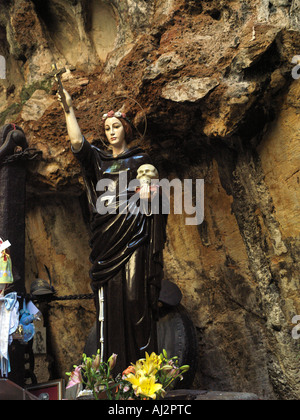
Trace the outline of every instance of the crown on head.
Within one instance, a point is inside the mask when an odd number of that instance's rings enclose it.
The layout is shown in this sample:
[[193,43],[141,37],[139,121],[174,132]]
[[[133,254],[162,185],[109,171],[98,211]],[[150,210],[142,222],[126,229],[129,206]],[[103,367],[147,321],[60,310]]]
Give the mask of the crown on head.
[[114,118],[112,117],[118,118],[122,118],[126,119],[126,114],[119,111],[116,112],[112,110],[107,113],[105,113],[102,117],[103,120],[106,120],[108,118]]

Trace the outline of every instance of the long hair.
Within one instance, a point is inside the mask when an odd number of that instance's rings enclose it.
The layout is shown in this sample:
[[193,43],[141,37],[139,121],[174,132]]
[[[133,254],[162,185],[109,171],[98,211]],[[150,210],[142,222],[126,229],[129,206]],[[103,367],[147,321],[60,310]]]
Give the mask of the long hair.
[[125,118],[122,117],[118,118],[123,126],[125,133],[125,139],[127,144],[129,144],[133,139],[133,132],[131,124],[125,119]]

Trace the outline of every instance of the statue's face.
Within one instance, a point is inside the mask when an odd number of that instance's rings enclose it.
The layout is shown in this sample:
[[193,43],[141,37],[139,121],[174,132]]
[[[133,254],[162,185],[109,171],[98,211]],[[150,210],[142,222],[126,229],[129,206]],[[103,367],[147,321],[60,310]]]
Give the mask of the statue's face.
[[121,122],[118,118],[114,117],[110,118],[107,118],[105,122],[105,130],[106,136],[110,144],[114,147],[118,148],[122,147],[126,143],[125,138],[125,131],[123,126]]

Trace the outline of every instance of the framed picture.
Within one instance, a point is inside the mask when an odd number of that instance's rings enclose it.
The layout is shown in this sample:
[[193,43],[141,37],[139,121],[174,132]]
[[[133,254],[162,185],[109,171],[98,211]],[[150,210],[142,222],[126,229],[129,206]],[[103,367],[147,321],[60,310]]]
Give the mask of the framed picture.
[[65,385],[65,381],[62,379],[58,379],[60,380],[55,380],[27,387],[26,386],[26,390],[37,397],[41,400],[62,400],[63,398],[64,389]]

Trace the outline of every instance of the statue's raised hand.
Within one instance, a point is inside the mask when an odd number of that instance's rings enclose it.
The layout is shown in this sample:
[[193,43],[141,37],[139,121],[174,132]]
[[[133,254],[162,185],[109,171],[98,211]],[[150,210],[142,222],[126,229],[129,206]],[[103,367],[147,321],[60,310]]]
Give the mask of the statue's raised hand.
[[[63,88],[63,92],[65,96],[67,105],[70,107],[68,108],[73,108],[73,104],[72,99],[69,93],[64,89]],[[58,100],[60,103],[63,109],[64,110],[65,110],[64,107],[61,96],[59,92],[58,91],[56,95],[58,99]]]

